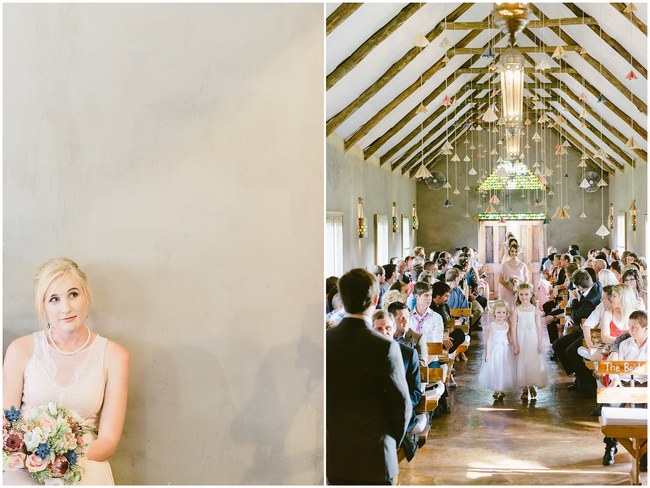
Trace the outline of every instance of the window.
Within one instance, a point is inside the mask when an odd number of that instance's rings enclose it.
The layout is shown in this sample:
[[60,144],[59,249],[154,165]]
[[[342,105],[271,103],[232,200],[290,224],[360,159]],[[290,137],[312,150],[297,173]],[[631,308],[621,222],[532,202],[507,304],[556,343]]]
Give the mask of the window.
[[402,252],[400,257],[404,257],[410,255],[411,243],[411,218],[407,215],[402,215]]
[[388,235],[389,237],[388,219],[387,215],[381,215],[375,214],[375,264],[382,265],[388,263]]
[[341,276],[343,273],[343,212],[326,212],[325,251],[325,266],[326,276]]
[[616,236],[617,236],[616,243],[617,248],[619,252],[626,250],[627,243],[626,242],[626,212],[622,211],[618,213],[617,219],[617,223]]

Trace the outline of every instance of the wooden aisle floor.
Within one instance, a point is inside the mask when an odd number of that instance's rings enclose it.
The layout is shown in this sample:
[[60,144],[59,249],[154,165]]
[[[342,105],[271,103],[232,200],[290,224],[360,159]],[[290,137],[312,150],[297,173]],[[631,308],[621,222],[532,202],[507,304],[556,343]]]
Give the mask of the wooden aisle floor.
[[[558,362],[548,360],[551,385],[539,391],[537,400],[525,402],[520,399],[521,391],[508,392],[504,400],[496,402],[491,398],[492,392],[480,389],[476,383],[483,355],[483,332],[472,333],[472,344],[467,354],[469,362],[456,362],[456,381],[459,387],[450,389],[451,413],[434,419],[427,443],[410,463],[401,461],[398,485],[629,485],[632,458],[620,444],[614,465],[606,467],[601,464],[604,451],[603,437],[598,426],[598,418],[588,415],[595,406],[595,400],[582,398],[579,394],[566,389],[572,380],[566,375]],[[641,473],[641,485],[647,485],[647,473]]]

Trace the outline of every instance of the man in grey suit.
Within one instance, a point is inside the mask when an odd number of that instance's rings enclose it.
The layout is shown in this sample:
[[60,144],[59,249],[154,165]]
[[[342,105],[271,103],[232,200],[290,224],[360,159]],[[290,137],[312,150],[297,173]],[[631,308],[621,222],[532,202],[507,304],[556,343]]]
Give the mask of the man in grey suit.
[[398,472],[397,447],[402,441],[411,417],[412,409],[402,356],[398,343],[389,340],[372,330],[371,317],[378,299],[379,285],[376,278],[365,269],[353,269],[339,279],[339,291],[347,314],[340,324],[326,332],[326,379],[326,440],[327,462],[326,471],[328,484],[394,484]]

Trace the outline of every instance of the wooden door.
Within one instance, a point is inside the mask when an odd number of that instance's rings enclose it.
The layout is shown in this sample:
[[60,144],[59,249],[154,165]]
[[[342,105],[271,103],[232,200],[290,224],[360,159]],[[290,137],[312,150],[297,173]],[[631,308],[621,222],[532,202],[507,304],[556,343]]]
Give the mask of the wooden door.
[[479,260],[484,263],[484,271],[491,290],[491,299],[496,299],[498,291],[498,276],[501,264],[499,260],[501,248],[505,243],[507,233],[511,231],[519,243],[521,250],[520,259],[526,263],[529,276],[536,288],[539,281],[540,260],[546,255],[546,243],[545,230],[542,221],[513,221],[502,223],[495,221],[480,221],[479,226]]

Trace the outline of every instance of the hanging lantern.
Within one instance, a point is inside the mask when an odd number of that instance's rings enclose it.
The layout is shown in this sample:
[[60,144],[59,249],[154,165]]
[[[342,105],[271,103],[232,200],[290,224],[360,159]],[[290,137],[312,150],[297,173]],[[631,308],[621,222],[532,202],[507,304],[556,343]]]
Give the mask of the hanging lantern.
[[358,238],[364,238],[366,234],[367,228],[365,219],[364,214],[364,209],[363,198],[359,197],[358,200]]
[[395,233],[397,232],[398,228],[397,210],[397,206],[396,202],[392,202],[392,232]]
[[506,151],[508,155],[512,158],[518,157],[521,152],[520,143],[520,132],[518,128],[507,128],[505,132],[506,136]]
[[524,70],[525,61],[523,56],[518,52],[514,50],[509,50],[500,55],[501,72],[500,76],[502,97],[502,109],[501,116],[508,127],[518,127],[522,124],[523,102]]
[[636,204],[636,199],[634,199],[628,210],[632,214],[633,220],[633,230],[636,230],[636,215],[638,211],[638,208]]
[[416,204],[412,204],[412,226],[413,230],[418,230],[419,226],[419,220],[417,214]]

